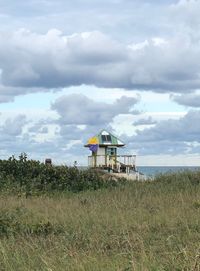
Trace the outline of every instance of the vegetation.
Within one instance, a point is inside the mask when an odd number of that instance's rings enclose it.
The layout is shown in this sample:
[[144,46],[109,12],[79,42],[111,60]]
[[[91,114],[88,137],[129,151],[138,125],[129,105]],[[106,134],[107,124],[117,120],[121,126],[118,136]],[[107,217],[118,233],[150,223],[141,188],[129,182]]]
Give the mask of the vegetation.
[[86,190],[96,190],[100,188],[107,187],[115,186],[118,184],[116,182],[103,178],[99,172],[92,170],[80,170],[76,167],[58,166],[45,165],[45,164],[38,161],[32,160],[28,160],[26,154],[21,154],[18,160],[13,156],[6,160],[0,160],[0,190],[9,193],[14,193],[25,194],[28,196],[35,194],[48,193],[58,191],[67,191],[78,192]]
[[[200,269],[200,172],[181,172],[183,173],[159,175],[154,181],[128,183],[124,185],[101,187],[97,190],[91,188],[74,194],[72,189],[62,193],[59,185],[56,193],[44,193],[37,195],[11,194],[2,189],[0,200],[0,270],[11,271],[35,270],[48,271],[63,271],[67,270],[72,271],[78,270],[83,271],[127,271],[131,270],[138,271],[196,271]],[[11,180],[14,187],[16,181]],[[2,161],[0,164],[2,172]]]

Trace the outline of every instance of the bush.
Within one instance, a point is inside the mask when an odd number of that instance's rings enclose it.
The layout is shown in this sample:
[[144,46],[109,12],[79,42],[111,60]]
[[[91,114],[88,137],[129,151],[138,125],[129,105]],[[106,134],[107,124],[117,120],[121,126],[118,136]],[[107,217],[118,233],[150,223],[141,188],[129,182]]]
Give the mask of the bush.
[[21,154],[18,160],[13,156],[6,160],[0,160],[0,190],[11,192],[17,191],[19,195],[25,194],[26,198],[36,192],[55,191],[66,191],[79,192],[85,190],[96,190],[100,188],[116,185],[116,182],[111,182],[108,180],[103,179],[100,173],[96,171],[88,169],[89,170],[80,170],[76,167],[58,166],[54,166],[46,165],[38,161],[32,160],[28,160],[26,154]]

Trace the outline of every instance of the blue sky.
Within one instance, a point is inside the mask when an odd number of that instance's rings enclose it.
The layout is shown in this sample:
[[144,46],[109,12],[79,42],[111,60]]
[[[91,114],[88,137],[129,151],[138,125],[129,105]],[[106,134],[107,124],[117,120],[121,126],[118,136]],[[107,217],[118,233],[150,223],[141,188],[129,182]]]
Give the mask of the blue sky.
[[28,153],[29,157],[43,161],[46,157],[50,157],[57,163],[73,164],[74,159],[81,165],[87,164],[88,151],[82,146],[88,138],[104,128],[116,134],[127,143],[127,149],[122,151],[138,155],[138,165],[199,165],[200,135],[200,62],[200,27],[200,1],[195,0],[163,1],[131,0],[77,0],[71,1],[53,0],[7,1],[0,1],[0,127],[1,131],[0,156],[6,158],[13,154],[18,155],[22,152]]

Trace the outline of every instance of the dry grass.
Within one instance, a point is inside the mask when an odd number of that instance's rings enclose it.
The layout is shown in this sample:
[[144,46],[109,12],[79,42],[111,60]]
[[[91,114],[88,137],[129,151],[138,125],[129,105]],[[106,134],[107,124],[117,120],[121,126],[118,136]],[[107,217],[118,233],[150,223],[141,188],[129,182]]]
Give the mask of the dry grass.
[[[200,246],[200,186],[197,181],[194,185],[189,180],[169,182],[165,180],[147,183],[133,183],[121,187],[90,192],[84,192],[77,194],[58,194],[50,197],[44,196],[38,197],[22,198],[1,195],[0,204],[1,215],[0,226],[1,237],[0,242],[0,270],[12,271],[35,270],[70,270],[82,270],[87,271],[94,270],[143,271],[147,270],[156,271],[172,270],[195,271],[200,270],[199,250]],[[4,228],[8,228],[7,235],[3,234],[1,225],[6,217],[11,217]],[[177,179],[175,175],[170,177]]]

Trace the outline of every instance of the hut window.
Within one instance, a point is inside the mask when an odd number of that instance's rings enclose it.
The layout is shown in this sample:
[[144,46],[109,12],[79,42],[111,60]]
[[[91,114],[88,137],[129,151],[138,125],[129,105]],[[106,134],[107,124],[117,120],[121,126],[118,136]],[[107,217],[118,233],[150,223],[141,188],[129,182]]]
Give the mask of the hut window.
[[105,142],[111,142],[111,136],[109,135],[102,135],[102,141]]
[[110,156],[115,155],[116,155],[117,151],[116,153],[117,149],[115,148],[108,148],[107,151],[107,155],[112,155]]

